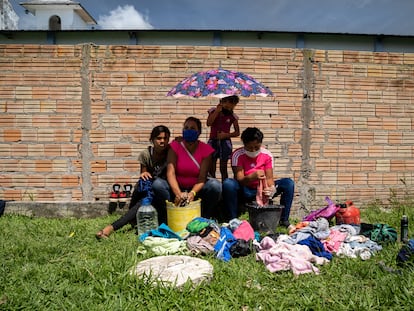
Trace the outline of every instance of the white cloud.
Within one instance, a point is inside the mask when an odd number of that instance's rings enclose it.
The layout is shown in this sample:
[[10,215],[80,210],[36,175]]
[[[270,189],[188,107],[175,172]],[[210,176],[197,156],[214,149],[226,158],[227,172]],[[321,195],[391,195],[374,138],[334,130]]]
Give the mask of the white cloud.
[[119,6],[114,10],[110,11],[108,15],[99,16],[97,23],[103,29],[153,29],[153,26],[148,22],[148,18],[137,11],[134,6],[128,5],[122,6],[124,7]]

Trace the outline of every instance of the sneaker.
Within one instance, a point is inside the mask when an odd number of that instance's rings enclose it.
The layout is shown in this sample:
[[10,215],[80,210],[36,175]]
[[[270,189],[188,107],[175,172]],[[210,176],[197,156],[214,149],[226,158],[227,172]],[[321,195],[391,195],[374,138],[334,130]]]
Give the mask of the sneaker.
[[115,183],[114,185],[113,183],[112,189],[113,187],[113,192],[118,193],[119,193],[121,189],[121,185],[117,183]]
[[119,193],[113,192],[111,192],[109,200],[111,202],[118,202],[119,198]]
[[126,184],[125,183],[124,188],[126,195],[127,198],[130,198],[131,196],[133,186],[130,184]]
[[124,191],[123,191],[119,193],[119,197],[118,201],[119,203],[118,205],[120,209],[124,209],[122,208],[126,205],[127,199],[127,193]]
[[119,203],[120,185],[118,184],[113,184],[112,188],[113,190],[110,195],[109,200],[109,213],[112,214],[117,208]]
[[117,203],[119,199],[120,189],[120,184],[115,183],[117,184],[113,184],[112,188],[113,190],[110,195],[109,201],[111,202],[115,202]]
[[119,194],[115,192],[111,192],[109,200],[109,210],[108,210],[111,215],[116,209],[117,209],[119,201]]

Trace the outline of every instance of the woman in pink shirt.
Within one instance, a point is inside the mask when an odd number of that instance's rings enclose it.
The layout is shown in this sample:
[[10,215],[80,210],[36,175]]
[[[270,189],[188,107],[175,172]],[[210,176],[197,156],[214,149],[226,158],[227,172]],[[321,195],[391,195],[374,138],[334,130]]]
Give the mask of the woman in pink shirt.
[[217,215],[216,210],[221,195],[222,187],[221,183],[215,178],[207,178],[208,172],[211,165],[212,157],[214,150],[211,146],[203,142],[198,139],[201,132],[201,122],[198,118],[192,117],[188,117],[184,123],[182,135],[183,138],[181,142],[177,140],[171,143],[167,158],[167,178],[168,184],[165,185],[164,191],[168,192],[170,201],[172,201],[177,205],[181,205],[201,197],[201,204],[202,216],[206,218],[210,218]]
[[289,217],[294,195],[294,183],[292,179],[288,178],[283,178],[274,180],[273,173],[273,156],[270,151],[263,147],[262,148],[263,134],[258,128],[250,127],[243,131],[241,138],[244,146],[235,150],[232,155],[231,162],[234,174],[234,178],[228,178],[223,183],[223,201],[228,213],[230,219],[238,217],[238,202],[240,198],[243,202],[255,200],[258,187],[259,181],[266,180],[267,188],[263,189],[263,195],[273,198],[281,194],[280,204],[284,206],[279,224],[289,229],[290,224]]

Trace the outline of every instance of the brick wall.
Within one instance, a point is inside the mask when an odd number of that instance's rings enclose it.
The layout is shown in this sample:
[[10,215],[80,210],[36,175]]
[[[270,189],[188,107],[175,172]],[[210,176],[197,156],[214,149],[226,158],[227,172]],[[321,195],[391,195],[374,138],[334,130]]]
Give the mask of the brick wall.
[[[217,98],[177,99],[166,97],[166,93],[180,80],[197,71],[221,67],[249,73],[270,88],[276,94],[275,98],[243,98],[236,108],[241,129],[251,126],[260,127],[265,135],[265,143],[275,156],[275,176],[292,177],[296,181],[295,211],[323,207],[325,195],[338,200],[352,199],[358,207],[375,199],[386,201],[391,190],[399,196],[412,189],[414,135],[413,130],[414,54],[264,48],[165,46],[97,46],[86,44],[73,46],[31,45],[0,45],[0,198],[8,200],[39,201],[84,201],[107,200],[109,189],[114,182],[126,183],[135,182],[139,174],[138,154],[148,143],[150,131],[154,125],[164,124],[171,128],[173,136],[179,135],[185,117],[192,115],[200,118],[204,124],[202,140],[207,140],[208,130],[205,124],[208,109],[217,104]],[[235,148],[240,145],[239,139],[234,139]]]

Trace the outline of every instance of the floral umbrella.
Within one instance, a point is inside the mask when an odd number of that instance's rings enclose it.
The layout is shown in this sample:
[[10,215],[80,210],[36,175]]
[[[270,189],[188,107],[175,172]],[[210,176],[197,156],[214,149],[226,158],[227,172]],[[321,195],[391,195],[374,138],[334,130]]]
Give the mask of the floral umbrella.
[[274,95],[269,89],[249,75],[244,73],[220,68],[206,71],[198,72],[183,80],[170,90],[167,94],[167,96],[179,97],[188,96],[197,98],[211,96],[221,98],[233,95],[248,97],[253,95],[265,97]]

